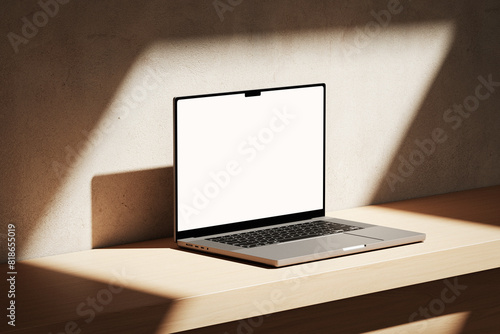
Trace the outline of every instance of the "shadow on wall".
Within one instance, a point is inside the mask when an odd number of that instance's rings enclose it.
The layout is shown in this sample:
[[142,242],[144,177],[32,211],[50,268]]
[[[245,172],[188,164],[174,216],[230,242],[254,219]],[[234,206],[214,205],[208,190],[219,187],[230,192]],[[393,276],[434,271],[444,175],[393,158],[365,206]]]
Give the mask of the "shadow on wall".
[[92,248],[99,248],[133,242],[139,240],[146,240],[172,236],[173,226],[173,167],[96,176],[92,180]]
[[[171,232],[172,201],[170,195],[162,192],[171,190],[171,168],[149,171],[111,174],[92,165],[97,161],[87,161],[88,154],[96,149],[92,136],[125,80],[131,68],[143,51],[157,41],[174,42],[185,39],[195,40],[215,36],[249,35],[256,40],[267,34],[306,31],[342,31],[356,33],[369,22],[378,22],[377,11],[388,9],[386,2],[375,5],[357,4],[350,1],[294,1],[292,6],[289,0],[239,2],[237,6],[214,7],[213,1],[159,1],[51,2],[52,8],[41,7],[40,1],[5,1],[1,3],[0,18],[5,24],[2,33],[6,37],[0,47],[0,79],[5,83],[0,92],[2,103],[0,127],[2,160],[0,164],[0,217],[2,224],[10,222],[17,224],[17,254],[21,257],[41,256],[167,235]],[[450,56],[420,111],[424,116],[417,117],[389,171],[397,170],[399,154],[408,157],[415,139],[426,138],[439,121],[439,116],[427,115],[432,111],[441,114],[453,101],[439,101],[439,90],[456,91],[457,101],[462,101],[474,88],[476,77],[481,74],[487,75],[500,67],[488,65],[498,63],[497,58],[489,58],[494,50],[480,49],[492,41],[483,36],[474,44],[475,32],[459,24],[469,24],[471,20],[461,20],[467,0],[439,2],[425,1],[411,8],[402,0],[405,14],[394,16],[390,27],[455,19],[463,36],[454,44],[457,50],[469,50],[465,57]],[[482,139],[488,146],[485,152],[472,157],[467,171],[460,172],[457,188],[464,188],[489,182],[488,173],[498,170],[498,153],[491,152],[498,144],[498,137],[486,132],[475,138],[479,126],[474,130],[464,130],[466,136],[453,139],[450,133],[447,145],[453,148],[458,141],[466,141],[463,145],[477,145]],[[378,202],[402,198],[408,189],[418,185],[421,195],[440,191],[438,176],[422,174],[430,165],[427,161],[393,193],[383,179],[372,201]],[[464,158],[457,158],[460,150],[449,149],[446,157],[427,159],[456,174]],[[67,185],[78,177],[79,182],[74,189],[85,189],[85,194],[72,200],[69,207],[58,198],[68,196]],[[479,166],[482,176],[474,182],[461,182],[475,169],[474,159],[492,161],[490,166]],[[488,64],[470,73],[462,73],[462,64],[479,55],[477,62]],[[166,78],[167,99],[176,94],[180,78]],[[498,116],[490,113],[480,121],[471,116],[467,123],[498,122]],[[218,63],[212,63],[218,76],[210,79],[222,83],[228,78],[217,70]],[[188,73],[182,62],[170,64],[183,73]],[[145,219],[152,219],[147,232],[140,229]],[[143,206],[143,215],[134,215],[133,207]],[[113,116],[112,123],[118,127],[122,124],[119,116]],[[492,4],[488,16],[499,18]],[[420,122],[428,122],[429,126],[422,131]],[[133,195],[132,187],[146,196]],[[168,185],[164,190],[155,187],[160,184]],[[267,56],[269,50],[255,50]],[[110,232],[117,225],[124,229]],[[3,249],[1,261],[7,260]],[[62,239],[70,241],[63,244],[57,242]],[[91,183],[91,199],[87,190]],[[172,164],[165,158],[165,166]],[[429,175],[431,182],[423,180]],[[168,142],[156,145],[173,145]]]
[[[455,10],[457,26],[456,37],[449,52],[418,110],[397,149],[385,174],[372,198],[371,203],[378,203],[488,186],[500,183],[500,114],[497,109],[500,104],[500,60],[497,55],[500,50],[497,41],[500,37],[500,30],[494,28],[500,21],[500,8],[498,4],[485,2],[483,7],[474,6],[472,2],[465,2]],[[472,25],[476,22],[482,22],[481,29]],[[464,19],[463,15],[470,15],[469,19]]]
[[[0,20],[6,23],[2,35],[8,36],[0,46],[1,67],[0,77],[5,84],[0,91],[2,106],[0,129],[2,136],[0,151],[2,155],[0,179],[0,215],[2,222],[16,224],[19,232],[17,236],[17,254],[19,258],[45,255],[88,248],[89,242],[81,239],[88,234],[90,216],[85,211],[90,211],[87,198],[79,198],[70,204],[78,207],[69,209],[60,204],[57,196],[69,196],[64,190],[89,153],[97,149],[93,133],[133,64],[144,49],[159,40],[174,40],[203,36],[267,32],[286,29],[300,29],[303,23],[307,28],[328,27],[327,15],[318,21],[302,14],[301,8],[319,12],[306,0],[291,7],[282,2],[271,5],[264,2],[255,2],[250,6],[240,6],[241,13],[236,16],[229,12],[223,13],[224,25],[211,2],[187,1],[154,1],[145,3],[141,1],[73,2],[54,1],[42,6],[37,0],[1,2]],[[64,246],[46,239],[33,247],[39,229],[51,230],[50,235],[57,239],[60,233],[67,238],[80,237]],[[283,19],[269,20],[286,6],[298,20],[295,24]],[[104,237],[92,242],[95,246],[114,242]],[[93,176],[103,172],[94,171],[83,177],[89,185]],[[122,122],[119,116],[110,120],[117,128]],[[63,232],[61,222],[51,221],[51,213],[64,222]],[[96,212],[95,223],[102,228],[101,217]],[[174,90],[179,78],[167,83]],[[247,17],[245,24],[238,24],[238,18]],[[2,261],[6,261],[4,246],[2,242]],[[47,226],[40,226],[49,215]],[[166,226],[161,235],[168,234]],[[260,12],[266,12],[267,17],[262,17]],[[332,20],[337,25],[345,22]],[[109,213],[115,217],[120,214]]]

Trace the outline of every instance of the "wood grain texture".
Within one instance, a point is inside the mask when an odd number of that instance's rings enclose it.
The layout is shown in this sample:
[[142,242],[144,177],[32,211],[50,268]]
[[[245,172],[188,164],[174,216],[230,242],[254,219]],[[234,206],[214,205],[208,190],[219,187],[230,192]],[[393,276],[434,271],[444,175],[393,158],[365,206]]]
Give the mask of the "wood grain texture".
[[[328,319],[321,323],[328,327],[329,313],[314,309],[320,305],[335,303],[346,303],[341,312],[369,312],[389,307],[385,316],[366,316],[366,327],[353,327],[355,331],[373,331],[406,324],[410,314],[440,293],[445,278],[483,272],[477,281],[471,281],[471,301],[477,297],[482,307],[498,305],[497,299],[492,297],[499,272],[488,270],[500,267],[500,230],[498,200],[500,196],[500,186],[481,189],[381,205],[370,206],[334,212],[332,216],[422,232],[428,234],[425,242],[282,268],[272,268],[179,249],[170,238],[23,261],[17,264],[18,274],[16,284],[17,324],[15,333],[50,332],[55,333],[68,332],[114,333],[165,333],[183,331],[252,318],[258,319],[261,314],[285,314],[295,311],[275,323],[288,322],[293,326],[312,315]],[[452,327],[458,320],[451,314],[440,321],[427,321],[429,328]],[[476,318],[489,317],[489,312],[473,313],[468,304],[458,310]],[[2,333],[15,330],[3,322],[0,327]],[[387,298],[394,298],[392,304],[383,302]],[[2,282],[1,289],[6,292],[6,282]],[[489,280],[484,290],[482,280]],[[498,309],[490,309],[498,317]],[[381,298],[378,293],[388,293]],[[8,272],[4,264],[1,270]],[[396,316],[398,309],[403,315]]]
[[[199,329],[181,332],[183,334],[218,334],[253,333],[257,334],[304,333],[365,333],[376,334],[433,333],[500,333],[500,302],[498,298],[500,294],[500,268],[401,288],[388,290],[375,293],[268,315],[255,317]],[[450,286],[458,289],[455,292]]]

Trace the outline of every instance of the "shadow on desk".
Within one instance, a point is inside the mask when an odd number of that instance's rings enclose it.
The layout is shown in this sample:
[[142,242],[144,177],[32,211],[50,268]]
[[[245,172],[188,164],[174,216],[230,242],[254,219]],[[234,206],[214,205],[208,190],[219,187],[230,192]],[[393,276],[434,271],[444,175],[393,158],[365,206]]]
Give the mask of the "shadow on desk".
[[118,245],[105,248],[108,249],[156,249],[154,248],[162,249],[166,248],[181,252],[192,254],[193,257],[209,257],[217,259],[221,259],[225,261],[230,261],[236,263],[244,264],[249,266],[261,268],[271,270],[275,270],[279,268],[271,266],[264,264],[259,263],[227,256],[184,248],[179,247],[175,241],[171,238],[164,238],[162,239],[150,240],[146,241],[122,245]]
[[500,292],[500,268],[477,273],[400,288],[282,312],[260,316],[194,330],[179,332],[177,334],[243,334],[331,333],[395,333],[399,334],[422,333],[500,333],[500,303],[498,299]]
[[467,221],[500,226],[500,219],[497,208],[500,197],[500,186],[493,186],[484,188],[468,190],[454,193],[430,196],[421,198],[376,205],[379,207],[408,211],[424,214],[438,216]]
[[[127,273],[116,271],[114,278],[108,282],[104,282],[25,264],[16,263],[15,288],[15,306],[15,327],[8,325],[6,320],[1,322],[0,333],[50,333],[54,334],[65,333],[154,333],[169,314],[173,304],[171,299],[129,289],[123,287],[127,280]],[[2,291],[8,291],[5,278],[1,283]]]
[[[255,317],[188,331],[180,332],[185,334],[280,333],[369,333],[500,333],[500,303],[498,299],[500,292],[500,268],[473,274],[425,283],[302,308]],[[126,280],[126,273],[116,272],[116,281],[103,282],[18,263],[18,273],[16,287],[16,328],[7,326],[5,321],[0,328],[2,333],[121,333],[170,333],[163,325],[174,310],[172,299],[120,287],[120,280]]]

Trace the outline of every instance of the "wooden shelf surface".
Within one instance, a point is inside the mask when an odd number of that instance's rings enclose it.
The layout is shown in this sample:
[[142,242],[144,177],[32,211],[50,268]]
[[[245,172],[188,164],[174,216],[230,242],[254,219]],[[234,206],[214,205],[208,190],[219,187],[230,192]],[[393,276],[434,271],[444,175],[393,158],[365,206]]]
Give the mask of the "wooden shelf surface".
[[[109,333],[115,331],[168,333],[213,325],[280,311],[289,310],[446,278],[500,267],[500,186],[496,186],[379,205],[375,205],[332,212],[330,216],[422,232],[427,234],[425,242],[281,268],[275,268],[179,249],[170,238],[28,260],[17,263],[16,290],[16,328],[1,324],[0,331],[19,333],[39,332],[66,333],[76,332]],[[5,263],[1,270],[8,272]],[[2,291],[8,288],[3,281]]]

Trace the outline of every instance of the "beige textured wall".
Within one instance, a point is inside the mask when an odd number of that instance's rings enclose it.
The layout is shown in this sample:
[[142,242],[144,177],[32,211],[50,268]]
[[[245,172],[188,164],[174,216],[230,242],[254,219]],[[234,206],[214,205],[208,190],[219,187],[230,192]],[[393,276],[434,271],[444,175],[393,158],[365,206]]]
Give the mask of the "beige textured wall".
[[0,186],[0,222],[1,262],[6,260],[5,237],[8,222],[16,225],[18,260],[172,235],[172,97],[181,95],[321,82],[327,83],[328,132],[327,149],[327,210],[331,210],[479,187],[500,184],[500,1],[408,1],[212,0],[126,1],[9,0],[0,2],[1,41]]

